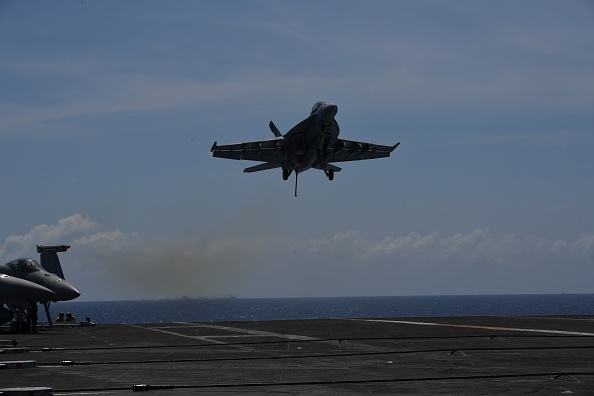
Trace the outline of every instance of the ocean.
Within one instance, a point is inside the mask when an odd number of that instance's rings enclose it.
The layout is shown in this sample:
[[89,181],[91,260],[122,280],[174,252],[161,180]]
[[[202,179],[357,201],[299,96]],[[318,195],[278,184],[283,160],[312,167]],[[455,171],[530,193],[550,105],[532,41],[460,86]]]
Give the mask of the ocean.
[[[594,294],[548,294],[542,295],[409,296],[377,297],[278,298],[216,298],[119,301],[85,302],[72,301],[52,304],[50,311],[54,318],[61,312],[71,312],[78,321],[84,321],[86,317],[98,324],[133,323],[151,323],[185,321],[194,322],[276,320],[342,318],[422,317],[453,316],[520,316],[565,315],[594,315]],[[40,320],[46,315],[40,313]]]

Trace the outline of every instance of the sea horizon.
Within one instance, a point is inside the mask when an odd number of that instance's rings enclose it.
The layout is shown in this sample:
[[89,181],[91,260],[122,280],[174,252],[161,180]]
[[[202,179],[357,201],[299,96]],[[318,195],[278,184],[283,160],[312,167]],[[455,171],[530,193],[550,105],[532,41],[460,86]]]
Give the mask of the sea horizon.
[[419,294],[397,295],[368,295],[346,296],[310,296],[276,297],[256,297],[228,295],[188,296],[184,295],[176,297],[140,298],[130,298],[107,300],[82,300],[78,299],[61,303],[70,303],[74,302],[81,303],[108,302],[158,301],[181,300],[221,299],[241,299],[246,300],[265,299],[269,300],[282,299],[323,299],[346,298],[363,298],[406,297],[464,297],[487,296],[546,296],[569,295],[594,295],[593,293],[558,292],[560,293],[498,293],[476,294]]
[[96,323],[137,323],[185,321],[194,322],[234,321],[315,319],[365,317],[426,317],[449,316],[517,316],[570,315],[594,315],[594,293],[561,293],[559,294],[510,294],[462,295],[383,296],[329,297],[277,297],[271,298],[226,296],[186,297],[159,299],[94,301],[80,301],[60,302],[51,306],[52,317],[57,316],[58,312],[71,312],[79,322],[87,318]]

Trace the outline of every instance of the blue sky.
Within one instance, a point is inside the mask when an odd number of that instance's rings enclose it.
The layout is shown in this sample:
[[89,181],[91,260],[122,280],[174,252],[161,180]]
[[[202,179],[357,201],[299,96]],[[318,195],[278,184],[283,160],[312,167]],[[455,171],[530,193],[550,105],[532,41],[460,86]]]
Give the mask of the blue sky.
[[[81,301],[224,295],[258,297],[535,293],[592,293],[594,270],[594,3],[586,1],[332,1],[302,2],[266,1],[83,1],[0,1],[0,171],[2,187],[0,261],[36,255],[35,244],[72,244],[72,249],[61,256],[66,275],[82,292]],[[342,137],[386,144],[402,143],[389,159],[346,164],[331,183],[317,170],[300,176],[299,197],[293,197],[293,180],[285,182],[276,170],[244,175],[243,168],[252,164],[213,158],[208,151],[215,140],[221,144],[272,137],[267,124],[272,119],[283,133],[307,116],[314,101],[336,102]]]

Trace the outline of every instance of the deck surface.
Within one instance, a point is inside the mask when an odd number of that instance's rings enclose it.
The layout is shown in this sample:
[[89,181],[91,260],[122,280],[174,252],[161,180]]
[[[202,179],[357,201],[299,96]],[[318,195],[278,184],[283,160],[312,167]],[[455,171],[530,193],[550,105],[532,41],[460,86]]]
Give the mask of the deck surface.
[[191,394],[242,395],[280,394],[286,395],[375,394],[463,395],[536,394],[550,395],[594,394],[594,317],[560,317],[462,317],[371,319],[335,319],[313,320],[99,325],[95,327],[67,326],[40,329],[39,334],[14,335],[0,330],[0,340],[17,339],[29,352],[9,353],[11,348],[0,345],[0,368],[3,362],[34,360],[37,367],[16,369],[8,368],[0,369],[0,389],[26,387],[49,387],[54,395],[99,394],[123,395],[146,389],[150,394],[185,395]]

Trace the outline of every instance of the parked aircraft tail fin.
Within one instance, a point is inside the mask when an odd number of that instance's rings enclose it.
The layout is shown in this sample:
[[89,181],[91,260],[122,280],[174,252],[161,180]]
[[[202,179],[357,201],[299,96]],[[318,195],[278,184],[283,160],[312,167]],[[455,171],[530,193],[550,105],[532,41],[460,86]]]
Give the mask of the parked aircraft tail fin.
[[57,275],[63,279],[65,279],[64,275],[57,253],[67,251],[70,247],[69,245],[65,245],[47,246],[37,245],[37,252],[40,253],[40,263],[43,268],[47,271],[53,273]]
[[274,121],[270,121],[269,126],[271,130],[275,136],[276,137],[281,137],[282,135],[280,131],[278,129],[273,122]]

